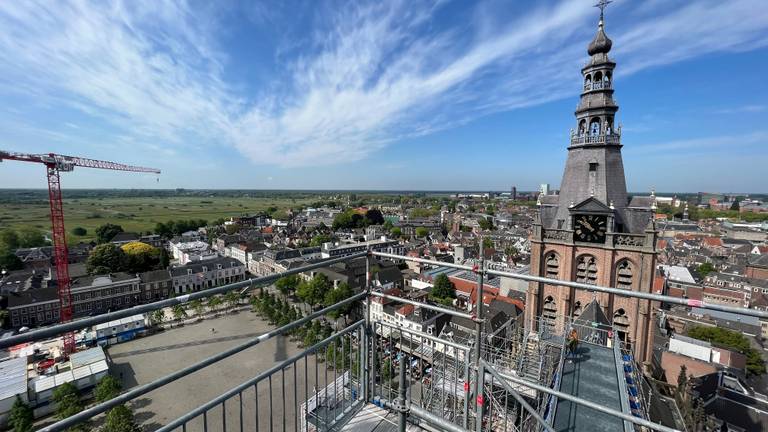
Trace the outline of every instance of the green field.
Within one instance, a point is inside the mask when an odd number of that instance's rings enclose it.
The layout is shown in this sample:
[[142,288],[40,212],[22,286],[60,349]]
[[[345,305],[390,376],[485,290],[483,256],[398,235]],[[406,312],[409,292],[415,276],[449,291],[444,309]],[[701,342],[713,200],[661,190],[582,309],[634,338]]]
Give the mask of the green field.
[[[182,219],[204,219],[210,221],[220,218],[224,218],[263,211],[270,207],[277,207],[280,211],[308,205],[317,200],[312,198],[260,197],[214,197],[180,196],[178,197],[114,197],[65,199],[65,222],[67,229],[68,243],[91,240],[95,237],[95,229],[102,224],[111,223],[121,225],[125,231],[138,232],[142,233],[154,230],[156,223]],[[42,201],[5,203],[0,204],[0,229],[9,228],[33,227],[48,232],[50,231],[50,213],[48,205]],[[83,237],[74,236],[70,231],[76,227],[83,227],[89,232]]]

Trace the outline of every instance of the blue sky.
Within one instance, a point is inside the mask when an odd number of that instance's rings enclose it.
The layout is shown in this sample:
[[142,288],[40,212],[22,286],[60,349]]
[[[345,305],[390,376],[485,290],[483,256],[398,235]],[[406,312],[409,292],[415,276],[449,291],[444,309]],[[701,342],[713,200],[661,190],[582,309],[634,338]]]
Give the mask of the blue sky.
[[[30,0],[0,3],[0,149],[30,152],[56,152],[161,168],[162,176],[79,169],[63,178],[64,187],[189,188],[507,190],[512,184],[523,190],[536,189],[539,183],[559,184],[581,81],[580,67],[587,58],[586,46],[595,33],[598,13],[590,0],[521,2],[505,1],[403,1],[159,2],[57,2]],[[613,3],[606,11],[606,31],[614,42],[611,56],[617,63],[615,86],[623,126],[624,160],[629,190],[768,192],[768,7],[764,0],[626,0]],[[14,162],[0,163],[0,187],[44,187],[43,167]]]

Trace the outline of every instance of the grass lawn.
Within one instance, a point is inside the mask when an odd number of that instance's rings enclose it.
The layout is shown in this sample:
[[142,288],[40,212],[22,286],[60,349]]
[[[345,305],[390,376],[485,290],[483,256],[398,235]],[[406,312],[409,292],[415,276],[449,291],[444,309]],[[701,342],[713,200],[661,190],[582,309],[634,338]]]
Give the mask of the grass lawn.
[[[67,199],[65,191],[65,222],[67,229],[68,243],[90,240],[95,237],[95,229],[102,224],[111,223],[121,225],[125,231],[142,232],[153,231],[156,223],[181,219],[204,219],[209,221],[262,211],[270,207],[276,207],[280,210],[311,203],[314,199],[296,199],[275,197],[261,198],[207,197],[143,197]],[[47,204],[13,203],[0,205],[0,229],[9,227],[14,228],[31,227],[50,232],[50,211]],[[83,227],[88,231],[86,236],[74,236],[71,232],[74,227]]]

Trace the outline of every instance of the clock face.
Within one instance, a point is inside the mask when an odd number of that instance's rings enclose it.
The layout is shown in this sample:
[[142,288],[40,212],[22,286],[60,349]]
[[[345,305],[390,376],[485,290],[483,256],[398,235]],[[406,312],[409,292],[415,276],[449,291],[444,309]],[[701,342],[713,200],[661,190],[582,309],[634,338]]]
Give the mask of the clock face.
[[607,220],[606,216],[594,215],[576,215],[574,221],[574,226],[575,238],[577,241],[594,243],[604,243],[607,229]]

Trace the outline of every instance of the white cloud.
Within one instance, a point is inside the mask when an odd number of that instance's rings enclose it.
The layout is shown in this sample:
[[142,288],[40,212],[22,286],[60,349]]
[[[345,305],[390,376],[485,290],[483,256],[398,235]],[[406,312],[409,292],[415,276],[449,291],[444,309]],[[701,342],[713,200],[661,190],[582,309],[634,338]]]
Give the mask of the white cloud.
[[[215,9],[201,11],[181,1],[140,3],[33,2],[0,2],[0,93],[31,96],[54,105],[64,105],[111,122],[120,130],[114,137],[130,136],[132,142],[152,142],[150,152],[166,145],[170,155],[191,145],[231,144],[257,164],[292,166],[331,164],[362,159],[397,139],[434,133],[489,113],[542,103],[578,92],[578,66],[585,58],[585,42],[594,32],[595,11],[581,2],[565,1],[546,9],[541,6],[513,19],[496,16],[495,5],[481,6],[457,28],[442,28],[434,19],[443,3],[379,2],[369,5],[352,4],[329,16],[319,15],[311,47],[292,47],[290,52],[301,54],[276,77],[277,85],[265,85],[256,96],[239,96],[224,78],[227,66],[239,60],[226,55],[216,39],[222,27]],[[768,15],[753,12],[761,8],[760,0],[722,1],[670,4],[654,10],[622,2],[609,11],[608,32],[613,38],[620,73],[628,73],[713,52],[750,50],[768,44]]]

